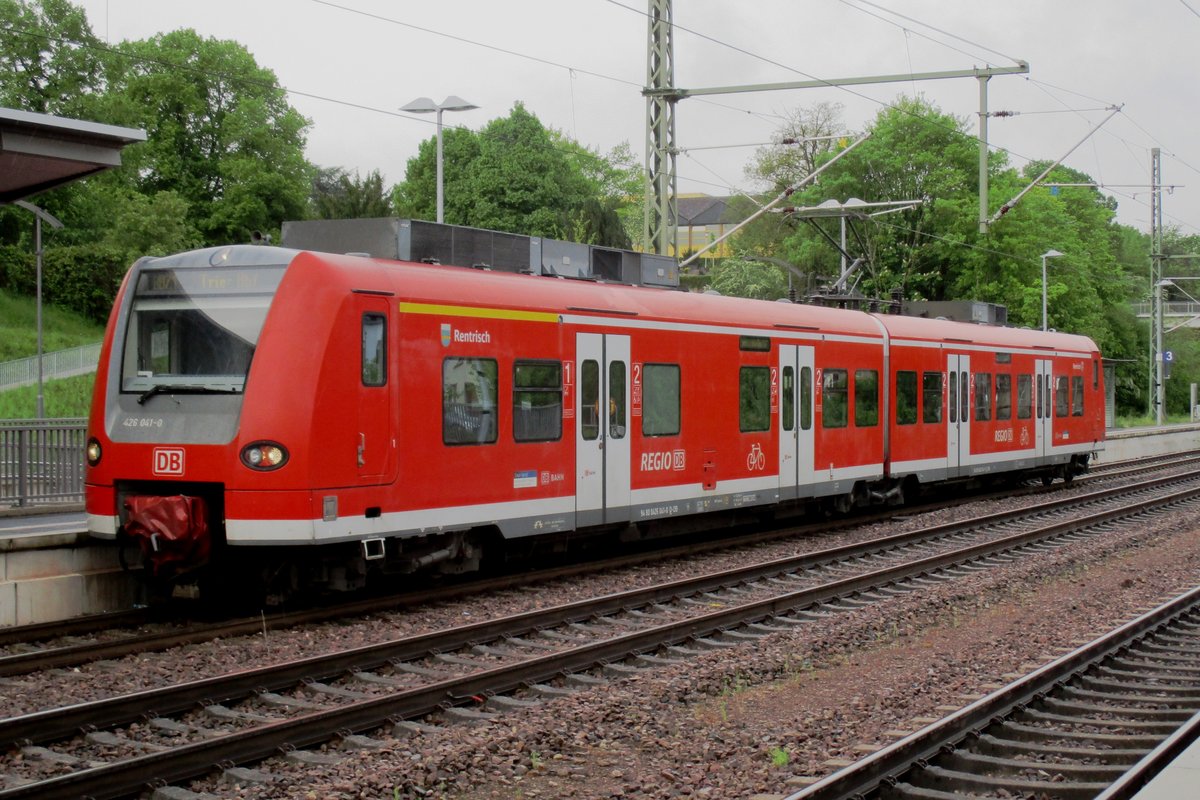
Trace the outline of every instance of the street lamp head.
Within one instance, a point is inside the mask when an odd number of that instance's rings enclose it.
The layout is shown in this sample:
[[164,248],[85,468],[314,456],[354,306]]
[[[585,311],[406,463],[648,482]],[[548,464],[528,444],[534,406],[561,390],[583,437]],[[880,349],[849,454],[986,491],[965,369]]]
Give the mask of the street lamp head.
[[1054,249],[1049,249],[1046,253],[1042,254],[1042,258],[1051,258],[1058,257],[1066,255]]
[[437,111],[438,107],[430,97],[420,97],[402,106],[400,110],[412,113],[433,113]]
[[440,104],[440,108],[447,111],[466,111],[480,108],[479,107],[455,95],[450,95]]
[[443,111],[466,111],[480,108],[456,95],[449,95],[441,104],[435,103],[430,97],[420,97],[402,106],[400,110],[412,113],[433,113]]

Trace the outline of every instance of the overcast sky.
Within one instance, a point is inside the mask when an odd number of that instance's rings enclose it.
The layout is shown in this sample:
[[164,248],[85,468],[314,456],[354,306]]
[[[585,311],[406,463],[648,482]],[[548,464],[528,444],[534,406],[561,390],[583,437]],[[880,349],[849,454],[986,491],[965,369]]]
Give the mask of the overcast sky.
[[[1124,108],[1064,161],[1090,175],[1119,201],[1119,221],[1149,231],[1151,147],[1162,148],[1162,183],[1176,188],[1164,195],[1164,222],[1191,236],[1200,228],[1200,0],[691,0],[675,0],[675,83],[683,88],[939,71],[1029,62],[1029,75],[995,77],[989,83],[989,108],[1020,113],[990,120],[991,145],[1008,150],[1011,164],[1062,157],[1107,115],[1106,105]],[[604,154],[623,141],[645,158],[646,0],[445,0],[418,2],[356,0],[82,0],[94,33],[112,43],[190,27],[204,36],[239,41],[289,90],[292,104],[311,121],[307,155],[314,163],[366,172],[379,168],[389,185],[400,180],[420,141],[434,134],[432,115],[403,115],[398,107],[418,97],[460,96],[481,108],[444,116],[445,123],[478,129],[520,101],[542,121]],[[842,103],[847,129],[860,130],[900,94],[919,94],[978,129],[978,80],[962,79],[732,95],[681,101],[677,113],[679,191],[721,194],[752,187],[742,170],[756,148],[776,137],[782,111],[823,101]]]

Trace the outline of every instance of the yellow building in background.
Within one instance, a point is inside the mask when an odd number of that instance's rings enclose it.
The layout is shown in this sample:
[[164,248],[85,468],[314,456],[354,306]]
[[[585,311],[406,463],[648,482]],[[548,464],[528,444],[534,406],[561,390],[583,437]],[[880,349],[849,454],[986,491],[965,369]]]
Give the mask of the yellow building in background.
[[[731,198],[727,196],[720,197],[697,193],[677,196],[678,219],[676,229],[675,250],[670,254],[682,259],[708,245],[723,235],[740,221],[729,216],[728,205]],[[722,258],[732,255],[730,240],[726,240],[717,247],[705,253],[704,259]]]

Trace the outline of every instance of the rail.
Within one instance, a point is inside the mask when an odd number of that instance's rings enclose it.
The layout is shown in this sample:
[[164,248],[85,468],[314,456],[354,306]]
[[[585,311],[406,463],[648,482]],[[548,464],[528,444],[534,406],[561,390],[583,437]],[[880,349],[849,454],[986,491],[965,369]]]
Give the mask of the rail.
[[9,507],[27,508],[43,504],[66,502],[82,502],[86,421],[82,419],[49,419],[45,420],[0,420],[0,508]]
[[[42,355],[43,379],[64,378],[96,371],[102,343],[94,343],[77,347],[46,353]],[[0,363],[0,389],[8,389],[36,383],[38,357],[34,356]]]

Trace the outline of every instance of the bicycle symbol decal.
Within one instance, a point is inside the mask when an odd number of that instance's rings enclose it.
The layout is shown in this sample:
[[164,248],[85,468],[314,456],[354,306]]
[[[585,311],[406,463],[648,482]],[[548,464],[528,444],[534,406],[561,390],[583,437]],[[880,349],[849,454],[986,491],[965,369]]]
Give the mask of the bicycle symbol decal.
[[751,471],[761,471],[765,469],[766,459],[760,444],[754,443],[746,460],[747,469]]

